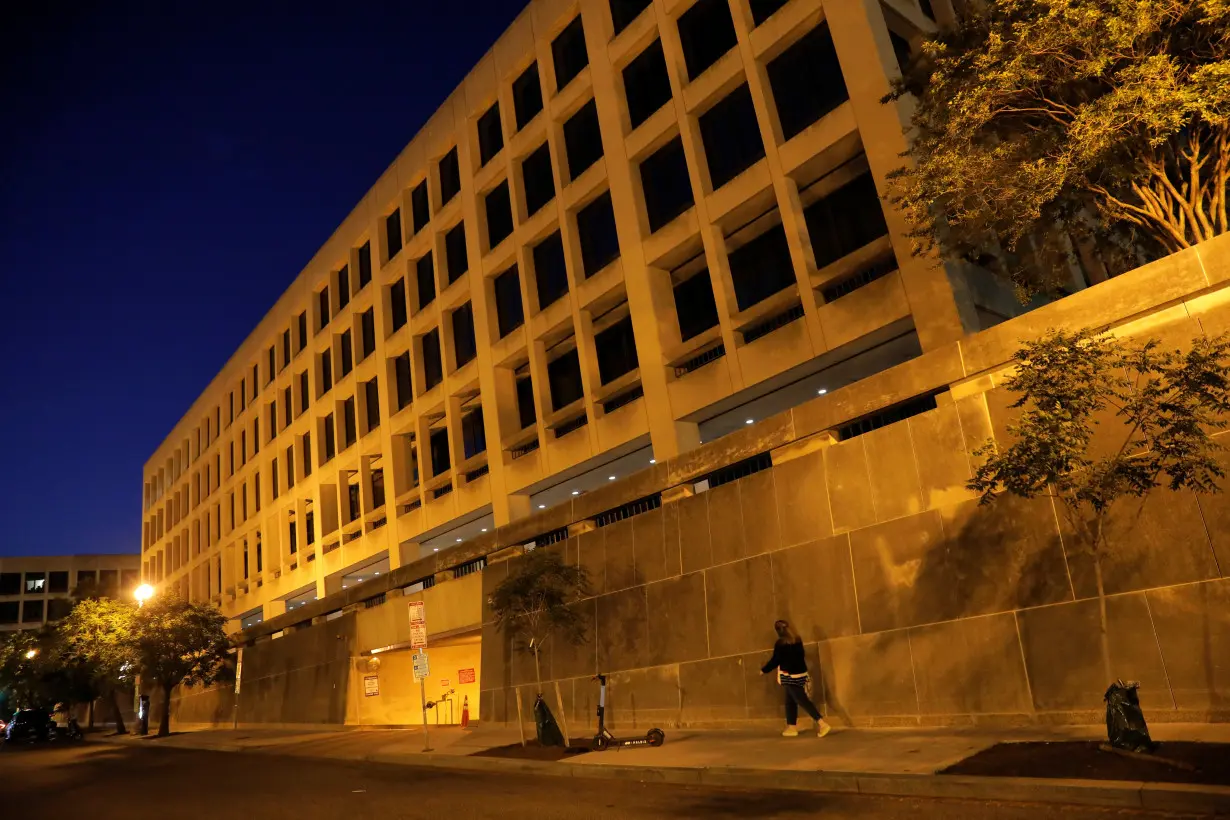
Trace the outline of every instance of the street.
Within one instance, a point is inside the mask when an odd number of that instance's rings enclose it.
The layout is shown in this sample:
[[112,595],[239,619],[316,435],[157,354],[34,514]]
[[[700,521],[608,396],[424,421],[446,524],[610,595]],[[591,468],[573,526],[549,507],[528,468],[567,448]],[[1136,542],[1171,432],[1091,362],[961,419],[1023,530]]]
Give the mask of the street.
[[591,816],[618,818],[767,817],[784,818],[953,820],[1033,820],[1039,818],[1090,820],[1161,815],[1114,810],[759,791],[723,790],[671,785],[487,774],[287,756],[258,752],[231,753],[173,749],[145,749],[99,743],[0,749],[0,786],[5,818],[62,818],[85,816],[92,820],[155,818],[292,818],[302,820],[333,818],[573,818]]

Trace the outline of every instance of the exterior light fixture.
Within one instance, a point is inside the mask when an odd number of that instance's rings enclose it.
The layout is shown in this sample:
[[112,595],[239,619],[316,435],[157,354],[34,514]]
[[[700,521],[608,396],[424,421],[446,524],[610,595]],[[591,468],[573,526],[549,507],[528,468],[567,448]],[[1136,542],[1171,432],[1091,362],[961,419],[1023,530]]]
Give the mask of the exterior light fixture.
[[138,602],[139,607],[154,594],[154,588],[148,584],[141,584],[134,592],[134,596]]
[[482,528],[481,531],[482,532],[484,533],[488,532],[488,528]]
[[543,504],[539,504],[538,507],[538,509],[545,509],[547,505]]
[[745,424],[746,424],[750,425],[754,423],[754,419],[749,418],[745,420]]
[[578,496],[580,493],[580,491],[578,490],[574,490],[570,493],[574,496]]
[[817,392],[818,395],[824,395],[828,392],[826,388],[820,388]]
[[656,460],[655,458],[651,458],[649,461],[650,464],[656,464]]
[[612,481],[616,480],[616,476],[614,475],[610,475],[612,476],[608,476],[608,480]]

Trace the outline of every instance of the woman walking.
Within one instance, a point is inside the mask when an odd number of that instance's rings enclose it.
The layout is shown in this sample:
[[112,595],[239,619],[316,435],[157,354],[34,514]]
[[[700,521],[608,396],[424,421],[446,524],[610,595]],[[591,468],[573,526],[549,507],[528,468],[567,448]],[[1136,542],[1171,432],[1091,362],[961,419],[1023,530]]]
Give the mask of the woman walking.
[[786,620],[777,620],[774,625],[778,637],[774,647],[774,654],[762,669],[762,674],[768,674],[777,668],[779,682],[782,686],[785,699],[786,729],[781,733],[785,738],[798,736],[797,723],[799,706],[814,719],[818,737],[825,737],[831,730],[831,726],[824,721],[809,696],[807,690],[810,679],[806,664],[802,639],[796,634]]

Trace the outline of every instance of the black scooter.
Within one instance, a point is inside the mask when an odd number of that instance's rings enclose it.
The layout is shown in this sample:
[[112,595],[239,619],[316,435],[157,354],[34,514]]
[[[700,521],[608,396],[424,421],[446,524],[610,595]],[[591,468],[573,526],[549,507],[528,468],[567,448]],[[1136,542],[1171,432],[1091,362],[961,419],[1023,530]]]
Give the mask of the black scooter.
[[600,682],[600,695],[597,709],[598,731],[591,742],[591,750],[601,752],[611,747],[640,746],[660,747],[664,742],[666,736],[660,728],[651,728],[644,737],[620,738],[615,738],[605,726],[604,719],[605,710],[606,676],[601,673],[592,678]]

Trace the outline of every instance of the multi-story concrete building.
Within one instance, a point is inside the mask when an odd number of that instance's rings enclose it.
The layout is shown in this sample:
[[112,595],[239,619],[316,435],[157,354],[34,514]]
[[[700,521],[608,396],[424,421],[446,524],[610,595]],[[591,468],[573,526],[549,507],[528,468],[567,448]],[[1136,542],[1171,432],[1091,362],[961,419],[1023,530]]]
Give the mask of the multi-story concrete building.
[[140,555],[133,554],[99,554],[23,557],[0,557],[0,631],[34,628],[66,616],[72,606],[71,592],[84,583],[92,583],[103,589],[110,589],[123,594],[132,592],[138,584]]
[[1017,312],[1010,293],[980,274],[912,256],[901,218],[879,198],[903,151],[907,104],[880,103],[914,41],[952,10],[943,0],[534,0],[412,140],[206,388],[144,467],[142,577],[198,600],[214,600],[246,626],[553,505],[805,401],[950,343]]

